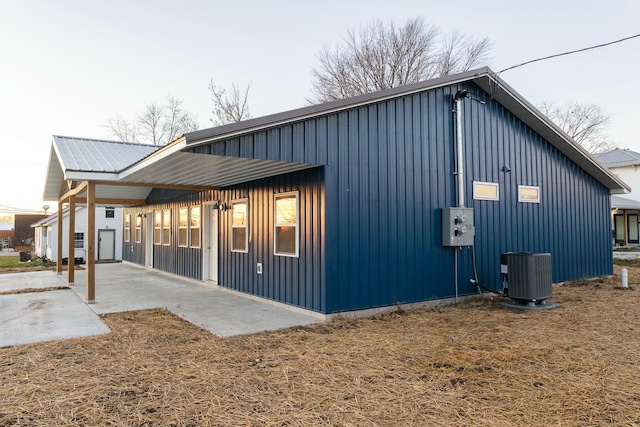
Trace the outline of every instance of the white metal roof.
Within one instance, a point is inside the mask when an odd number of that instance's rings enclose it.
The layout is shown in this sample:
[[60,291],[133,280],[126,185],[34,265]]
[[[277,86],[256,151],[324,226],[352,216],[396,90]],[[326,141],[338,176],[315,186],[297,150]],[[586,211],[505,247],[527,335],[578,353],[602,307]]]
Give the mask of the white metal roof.
[[[183,138],[165,147],[146,146],[136,147],[136,144],[91,139],[54,136],[45,186],[44,200],[57,200],[68,191],[67,180],[79,182],[89,180],[96,181],[96,199],[122,200],[121,205],[127,205],[128,200],[139,201],[147,198],[154,184],[159,187],[163,185],[210,188],[222,187],[248,181],[305,169],[317,166],[312,164],[197,154],[180,151],[186,147]],[[86,197],[86,191],[76,195],[80,198]],[[111,185],[114,181],[129,185]],[[109,181],[109,184],[101,185],[101,181]]]
[[618,196],[612,195],[611,198],[611,205],[612,209],[636,209],[640,210],[640,201],[630,199]]
[[[94,139],[60,136],[54,135],[51,147],[45,185],[43,200],[56,200],[68,190],[66,180],[74,180],[78,181],[92,177],[98,180],[110,180],[117,179],[118,172],[139,161],[160,148],[152,145]],[[145,198],[151,190],[147,188],[134,194],[128,191],[126,198]],[[101,195],[101,197],[117,197],[113,195],[107,196]]]
[[66,171],[101,172],[118,172],[122,170],[147,156],[160,148],[159,146],[125,142],[58,136],[54,135],[53,140],[62,168]]
[[640,164],[640,153],[635,152],[628,149],[621,149],[617,148],[607,152],[599,153],[594,155],[601,163],[608,167],[616,167],[638,165]]

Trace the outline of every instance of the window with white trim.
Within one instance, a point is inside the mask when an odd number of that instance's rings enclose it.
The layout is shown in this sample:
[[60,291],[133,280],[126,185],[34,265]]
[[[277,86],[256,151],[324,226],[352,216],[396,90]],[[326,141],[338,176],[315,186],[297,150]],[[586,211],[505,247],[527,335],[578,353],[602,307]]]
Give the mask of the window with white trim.
[[136,243],[141,243],[141,237],[142,217],[142,213],[140,213],[136,215],[135,228],[135,234],[134,238]]
[[487,182],[473,181],[473,198],[476,200],[486,200],[499,201],[499,184],[497,183]]
[[154,244],[156,245],[160,245],[161,243],[162,227],[162,211],[155,211],[154,214]]
[[295,257],[299,257],[299,233],[298,192],[292,192],[288,193],[274,194],[275,203],[274,246],[274,251],[275,255]]
[[125,215],[124,232],[124,241],[126,242],[130,242],[131,234],[131,216],[132,215],[129,214]]
[[518,201],[526,203],[540,203],[540,194],[538,186],[530,186],[518,185]]
[[178,246],[183,247],[188,247],[188,208],[179,208],[179,219],[178,242]]
[[74,233],[74,248],[84,248],[84,233]]
[[240,199],[231,202],[232,218],[231,243],[231,252],[248,252],[248,203],[247,199]]
[[163,217],[162,222],[162,245],[169,246],[171,237],[171,210],[164,210],[162,217]]
[[190,229],[190,246],[193,248],[199,248],[201,245],[200,241],[201,219],[201,210],[200,206],[192,206],[190,209],[190,221],[189,225]]

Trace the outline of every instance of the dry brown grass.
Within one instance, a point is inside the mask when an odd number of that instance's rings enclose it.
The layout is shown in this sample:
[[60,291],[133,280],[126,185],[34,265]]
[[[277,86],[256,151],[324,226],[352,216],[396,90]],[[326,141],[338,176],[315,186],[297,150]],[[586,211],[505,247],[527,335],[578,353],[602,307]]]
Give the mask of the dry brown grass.
[[125,313],[103,317],[113,332],[108,335],[0,349],[0,425],[132,425],[139,426],[252,425],[293,426],[312,425],[369,426],[375,425],[466,426],[560,425],[565,426],[640,425],[640,269],[630,268],[630,290],[619,289],[619,278],[578,282],[554,289],[553,301],[563,303],[559,309],[539,311],[509,310],[493,300],[481,299],[446,308],[400,311],[371,319],[355,320],[339,319],[331,323],[226,339],[218,338],[162,310]]

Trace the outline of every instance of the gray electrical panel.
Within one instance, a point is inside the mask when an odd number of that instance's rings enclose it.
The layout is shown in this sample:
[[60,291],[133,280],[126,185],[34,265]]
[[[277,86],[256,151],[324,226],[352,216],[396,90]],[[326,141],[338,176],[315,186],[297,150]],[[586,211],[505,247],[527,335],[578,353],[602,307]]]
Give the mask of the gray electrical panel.
[[473,246],[474,242],[475,230],[473,218],[473,208],[468,208],[455,207],[453,208],[442,208],[442,242],[443,246],[459,247],[462,246]]

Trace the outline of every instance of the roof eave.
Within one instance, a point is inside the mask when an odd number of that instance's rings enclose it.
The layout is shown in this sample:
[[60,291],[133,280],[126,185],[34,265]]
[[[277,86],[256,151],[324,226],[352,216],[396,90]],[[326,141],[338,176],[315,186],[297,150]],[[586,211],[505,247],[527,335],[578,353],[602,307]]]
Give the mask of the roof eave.
[[552,144],[559,150],[609,189],[612,194],[620,194],[631,191],[631,188],[594,157],[583,147],[567,135],[564,131],[501,79],[494,72],[489,72],[472,80],[501,104]]
[[273,127],[287,123],[295,122],[310,118],[333,113],[339,111],[386,100],[392,98],[471,80],[482,75],[486,75],[492,71],[487,67],[479,69],[393,88],[339,100],[309,106],[239,122],[188,133],[184,135],[188,147],[194,147],[207,144],[216,140],[225,139]]

